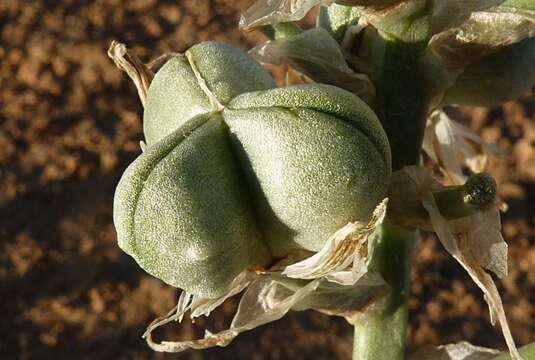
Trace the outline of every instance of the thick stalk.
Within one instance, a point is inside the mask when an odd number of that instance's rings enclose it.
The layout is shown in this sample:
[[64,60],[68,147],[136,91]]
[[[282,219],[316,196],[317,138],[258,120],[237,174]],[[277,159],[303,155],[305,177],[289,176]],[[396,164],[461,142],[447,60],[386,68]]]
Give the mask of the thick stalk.
[[[419,58],[424,46],[418,43],[404,43],[399,41],[386,39],[377,34],[370,39],[369,48],[373,70],[372,77],[377,90],[377,96],[374,107],[388,136],[392,151],[393,171],[399,170],[408,165],[418,164],[429,103],[418,69]],[[416,241],[416,233],[395,225],[387,219],[378,231],[376,237],[371,245],[372,251],[372,270],[379,272],[390,286],[391,291],[387,298],[373,310],[364,314],[361,321],[355,327],[353,360],[404,360],[405,348],[405,337],[408,318],[409,277],[412,250]]]
[[408,317],[408,308],[410,261],[415,243],[414,233],[392,224],[387,219],[375,234],[370,244],[372,248],[370,270],[380,272],[391,288],[390,294],[375,308],[365,313],[355,326],[355,331],[353,353],[353,359],[366,360],[390,360],[403,359],[405,350],[405,333]]

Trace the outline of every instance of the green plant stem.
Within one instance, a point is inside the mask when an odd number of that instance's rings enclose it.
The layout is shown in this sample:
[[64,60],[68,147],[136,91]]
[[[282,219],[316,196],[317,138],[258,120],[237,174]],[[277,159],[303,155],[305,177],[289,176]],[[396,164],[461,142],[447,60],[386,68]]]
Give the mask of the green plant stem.
[[[425,47],[423,43],[409,43],[383,38],[379,33],[369,42],[371,61],[373,65],[372,76],[377,92],[374,108],[382,123],[388,137],[392,151],[392,165],[394,171],[402,169],[405,165],[414,165],[419,163],[421,146],[429,102],[418,67],[420,55]],[[386,299],[374,309],[365,313],[355,327],[355,334],[353,356],[353,360],[404,360],[405,348],[405,338],[408,316],[409,278],[412,250],[416,242],[416,233],[393,224],[387,219],[378,231],[375,240],[370,244],[373,255],[371,269],[380,273],[390,286],[390,292]]]
[[405,344],[405,331],[408,319],[408,306],[410,263],[416,239],[414,233],[393,224],[386,220],[376,232],[370,242],[370,246],[372,250],[369,270],[380,272],[391,288],[390,294],[385,298],[373,309],[364,314],[355,326],[355,332],[353,352],[353,359],[366,360],[395,360],[404,358]]

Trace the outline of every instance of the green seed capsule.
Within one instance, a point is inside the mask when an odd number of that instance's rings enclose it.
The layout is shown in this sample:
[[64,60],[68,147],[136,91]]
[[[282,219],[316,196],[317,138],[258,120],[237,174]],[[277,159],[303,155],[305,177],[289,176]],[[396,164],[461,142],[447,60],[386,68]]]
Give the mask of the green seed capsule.
[[144,115],[144,131],[146,143],[150,145],[161,139],[175,130],[186,121],[194,116],[212,111],[212,105],[208,97],[201,87],[192,67],[191,61],[211,92],[215,95],[219,102],[224,105],[234,97],[242,93],[259,90],[265,90],[276,87],[274,79],[251,57],[246,53],[229,45],[212,42],[204,42],[192,47],[186,52],[190,54],[190,59],[185,55],[180,54],[172,58],[158,71],[149,88]]
[[[202,297],[216,297],[223,294],[237,274],[246,269],[265,267],[295,249],[320,250],[334,232],[349,222],[369,220],[373,210],[386,195],[391,173],[390,150],[386,136],[375,114],[365,103],[349,92],[327,85],[307,85],[236,94],[216,99],[226,105],[224,109],[185,119],[192,112],[177,112],[174,131],[168,126],[166,136],[163,132],[150,143],[144,153],[128,168],[120,182],[115,196],[114,215],[120,247],[135,258],[146,271],[170,284]],[[147,102],[146,112],[154,123],[161,117],[162,123],[169,124],[172,113],[162,102]],[[171,97],[178,105],[180,94],[187,93],[169,85],[176,93],[164,91],[160,82],[161,96]],[[223,89],[230,88],[223,83],[211,84],[206,80],[211,92],[217,96],[216,85]],[[207,77],[216,78],[206,71]]]
[[240,170],[232,152],[225,127],[219,115],[197,117],[153,146],[149,147],[125,172],[116,191],[114,207],[114,221],[117,229],[119,246],[135,258],[142,268],[169,284],[203,297],[214,297],[222,294],[233,278],[245,268],[266,265],[270,260],[270,254],[257,229],[252,205],[240,174]]
[[359,99],[348,92],[330,86],[310,85],[283,88],[241,95],[230,102],[223,114],[229,127],[237,155],[244,169],[261,220],[259,224],[274,255],[281,256],[293,248],[302,248],[318,252],[334,232],[351,221],[368,219],[375,206],[384,198],[390,177],[390,150],[384,132],[372,111]]
[[508,46],[494,54],[487,56],[480,61],[468,66],[445,95],[443,104],[453,104],[473,106],[494,106],[517,98],[526,93],[535,82],[535,38],[529,38],[518,43]]

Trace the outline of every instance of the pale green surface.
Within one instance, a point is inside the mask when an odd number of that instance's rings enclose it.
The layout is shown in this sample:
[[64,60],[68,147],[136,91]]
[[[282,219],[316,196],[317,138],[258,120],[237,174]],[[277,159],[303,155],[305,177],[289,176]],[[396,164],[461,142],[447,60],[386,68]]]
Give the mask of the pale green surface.
[[[204,297],[214,297],[222,294],[236,275],[245,269],[267,265],[272,256],[282,257],[292,249],[301,248],[318,251],[334,232],[349,222],[368,220],[374,208],[385,197],[391,173],[391,157],[387,138],[372,110],[352,93],[330,86],[318,85],[298,86],[243,94],[230,98],[248,89],[246,84],[229,86],[236,78],[221,77],[210,63],[200,60],[196,64],[210,88],[227,107],[223,112],[200,115],[188,121],[187,117],[210,110],[200,89],[191,81],[191,70],[178,55],[161,69],[151,87],[153,99],[147,102],[145,121],[152,121],[152,128],[147,125],[145,131],[154,135],[145,152],[127,169],[118,187],[115,199],[114,218],[121,248],[134,257],[146,271],[172,285]],[[200,59],[200,51],[221,65],[224,59],[217,60],[218,45],[209,50],[205,48],[192,48],[192,54]],[[269,81],[255,81],[256,86],[270,87]],[[184,87],[190,96],[180,96]],[[203,105],[196,108],[187,101]],[[225,68],[232,70],[232,63]]]
[[355,324],[353,354],[353,360],[403,360],[405,356],[405,338],[408,319],[408,309],[410,266],[417,240],[415,232],[393,225],[387,218],[375,231],[369,239],[368,245],[370,260],[368,270],[372,272],[379,272],[391,288],[387,295],[361,316]]
[[[224,111],[225,120],[229,126],[236,152],[242,164],[261,219],[259,223],[275,256],[283,255],[296,244],[308,250],[319,251],[334,232],[349,222],[368,220],[373,210],[385,196],[390,177],[390,156],[385,136],[374,116],[369,116],[368,107],[349,101],[357,98],[348,96],[340,90],[341,96],[331,98],[337,88],[325,86],[301,86],[243,95],[229,103],[229,109]],[[336,118],[330,114],[343,115]]]
[[479,62],[468,66],[450,89],[446,92],[443,102],[445,104],[454,104],[474,106],[494,106],[517,98],[526,93],[535,82],[535,38],[530,38],[505,48],[494,54],[486,57]]
[[354,94],[334,86],[319,84],[312,85],[300,85],[250,93],[239,96],[232,100],[228,105],[229,109],[266,108],[270,107],[301,108],[316,110],[335,117],[350,124],[360,130],[375,146],[377,150],[382,156],[386,164],[390,169],[391,163],[390,147],[385,133],[377,117],[371,108]]
[[[171,59],[158,71],[149,88],[143,122],[146,144],[151,145],[175,130],[182,124],[194,116],[212,111],[209,99],[200,87],[187,58],[180,54]],[[211,42],[204,42],[190,48],[197,69],[205,81],[208,88],[223,105],[235,96],[245,92],[270,89],[276,86],[275,82],[266,70],[257,62],[245,52],[226,44]]]
[[240,176],[240,172],[230,148],[227,133],[219,116],[195,119],[147,150],[127,169],[120,182],[115,196],[114,217],[120,247],[135,258],[143,269],[171,285],[184,289],[199,296],[214,297],[222,294],[235,276],[245,268],[267,263],[270,259],[269,252],[257,230],[249,199]]
[[341,5],[333,4],[327,7],[321,6],[318,18],[317,25],[327,30],[339,42],[343,41],[347,28],[358,23],[359,13],[359,8]]

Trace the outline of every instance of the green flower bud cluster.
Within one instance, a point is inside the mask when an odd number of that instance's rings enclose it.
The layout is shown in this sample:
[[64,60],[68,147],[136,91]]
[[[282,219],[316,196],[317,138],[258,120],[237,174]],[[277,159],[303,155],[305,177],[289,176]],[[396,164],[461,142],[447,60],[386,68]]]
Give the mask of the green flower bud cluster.
[[212,298],[222,295],[236,276],[245,269],[264,269],[293,250],[318,251],[335,231],[349,222],[369,220],[375,206],[386,196],[391,174],[391,158],[388,140],[375,114],[364,102],[349,92],[328,85],[306,85],[278,88],[269,74],[250,55],[227,45],[207,41],[193,47],[184,54],[173,57],[158,71],[149,87],[144,116],[144,132],[148,147],[126,170],[117,188],[114,205],[114,217],[120,247],[137,261],[143,269],[166,282],[198,296]]

